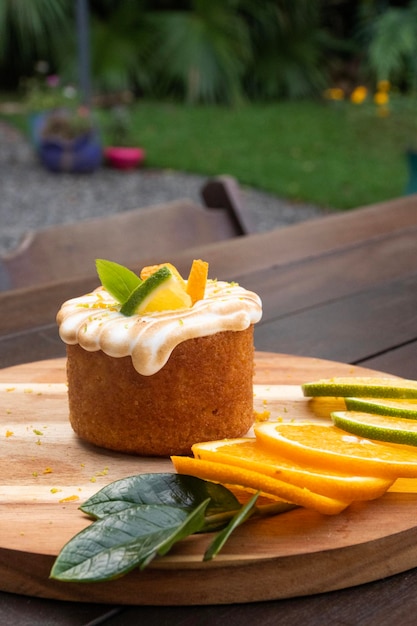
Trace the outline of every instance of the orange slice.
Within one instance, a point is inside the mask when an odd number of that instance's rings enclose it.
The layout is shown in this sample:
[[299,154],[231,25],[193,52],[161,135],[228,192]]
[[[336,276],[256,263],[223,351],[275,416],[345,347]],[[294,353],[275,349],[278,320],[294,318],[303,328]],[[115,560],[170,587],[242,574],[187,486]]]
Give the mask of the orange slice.
[[360,475],[387,477],[395,479],[399,477],[410,478],[417,478],[417,457],[415,449],[407,446],[378,443],[346,432],[332,425],[259,423],[253,426],[258,443],[268,450],[292,460],[311,464],[322,469],[332,469],[353,474]]
[[331,416],[332,412],[346,409],[346,403],[345,398],[334,397],[320,396],[315,397],[308,398],[308,406],[317,418],[323,418],[331,420]]
[[177,472],[224,484],[258,490],[264,494],[274,496],[291,503],[328,515],[334,515],[339,513],[351,503],[341,499],[331,498],[313,492],[305,488],[299,487],[257,472],[230,465],[187,457],[173,456],[171,459]]
[[208,263],[201,260],[194,260],[188,277],[186,289],[191,298],[193,304],[199,300],[204,298],[208,272]]
[[317,493],[333,498],[347,500],[369,500],[381,497],[393,483],[392,479],[374,477],[356,476],[334,470],[321,470],[304,463],[289,461],[278,454],[263,448],[253,439],[242,438],[236,439],[206,442],[193,445],[192,450],[195,458],[239,467],[244,470],[255,471],[267,476],[305,488]]

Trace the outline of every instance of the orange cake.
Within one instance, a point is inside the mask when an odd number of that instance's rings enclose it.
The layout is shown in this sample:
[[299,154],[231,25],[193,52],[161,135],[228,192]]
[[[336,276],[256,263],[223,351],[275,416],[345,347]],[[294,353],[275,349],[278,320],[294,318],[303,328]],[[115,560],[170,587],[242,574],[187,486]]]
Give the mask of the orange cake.
[[[192,444],[202,441],[243,436],[253,424],[253,326],[262,316],[261,302],[258,296],[234,283],[207,279],[202,298],[171,310],[123,313],[125,307],[103,286],[88,294],[69,300],[62,305],[57,317],[61,339],[67,344],[67,367],[70,422],[79,437],[98,446],[128,453],[153,456],[190,453]],[[182,281],[186,291],[188,281]]]

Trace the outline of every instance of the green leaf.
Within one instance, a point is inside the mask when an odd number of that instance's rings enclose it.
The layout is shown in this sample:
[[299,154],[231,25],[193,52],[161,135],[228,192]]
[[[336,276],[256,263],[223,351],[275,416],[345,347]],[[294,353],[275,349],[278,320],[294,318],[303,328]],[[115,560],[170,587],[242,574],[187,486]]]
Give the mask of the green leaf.
[[172,473],[152,473],[132,476],[115,481],[107,485],[87,500],[80,508],[85,513],[95,518],[101,518],[139,504],[162,504],[191,510],[209,498],[206,514],[210,516],[227,511],[234,511],[239,510],[241,505],[234,495],[226,487],[191,476]]
[[261,492],[257,492],[245,505],[241,507],[240,511],[231,519],[229,523],[222,531],[217,534],[215,538],[206,551],[202,560],[207,561],[213,559],[220,551],[223,547],[234,530],[248,519],[252,515],[256,512],[255,504]]
[[96,259],[96,267],[99,278],[103,286],[109,293],[115,297],[117,301],[123,304],[128,300],[131,294],[143,281],[133,272],[127,268],[117,263],[102,259]]
[[195,533],[206,532],[222,529],[204,555],[204,560],[212,559],[217,555],[235,528],[252,516],[274,515],[296,507],[292,504],[281,502],[255,507],[258,493],[243,507],[231,492],[222,485],[191,476],[172,473],[152,473],[123,478],[108,485],[86,501],[80,509],[97,519],[67,543],[58,556],[51,570],[50,577],[58,580],[70,582],[94,582],[110,580],[120,577],[135,568],[143,569],[157,556],[164,556],[175,543]]
[[176,542],[201,529],[204,525],[204,514],[209,501],[204,501],[191,513],[179,508],[162,505],[138,505],[95,522],[79,533],[64,546],[51,569],[50,577],[58,580],[70,582],[95,582],[111,580],[122,576],[136,567],[145,568],[157,554],[165,555]]
[[164,542],[158,547],[158,554],[162,556],[168,553],[171,548],[175,543],[188,536],[204,529],[205,523],[205,515],[209,500],[206,500],[189,513],[187,517],[182,524],[178,526],[176,530],[172,533],[171,537],[166,538]]

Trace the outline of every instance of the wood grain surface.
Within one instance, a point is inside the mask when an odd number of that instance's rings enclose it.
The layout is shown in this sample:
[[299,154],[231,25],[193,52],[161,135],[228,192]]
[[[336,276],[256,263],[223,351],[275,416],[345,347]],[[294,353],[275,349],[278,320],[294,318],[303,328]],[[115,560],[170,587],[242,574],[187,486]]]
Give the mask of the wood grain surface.
[[[66,541],[91,522],[78,509],[81,502],[108,483],[124,476],[146,472],[172,471],[170,460],[133,457],[108,451],[85,444],[76,437],[68,422],[64,358],[15,366],[0,371],[0,509],[0,589],[29,595],[77,601],[145,605],[181,605],[249,602],[305,595],[343,588],[374,580],[415,567],[417,563],[417,492],[417,482],[399,482],[391,492],[371,503],[355,503],[340,515],[327,517],[301,508],[274,518],[249,522],[236,531],[220,555],[212,562],[202,564],[201,557],[209,539],[204,535],[191,537],[143,572],[133,572],[121,579],[107,583],[70,584],[49,580],[49,572],[55,557]],[[327,376],[370,374],[372,370],[316,359],[258,352],[256,356],[255,409],[269,409],[272,418],[298,419],[313,418],[309,403],[301,394],[300,383]]]

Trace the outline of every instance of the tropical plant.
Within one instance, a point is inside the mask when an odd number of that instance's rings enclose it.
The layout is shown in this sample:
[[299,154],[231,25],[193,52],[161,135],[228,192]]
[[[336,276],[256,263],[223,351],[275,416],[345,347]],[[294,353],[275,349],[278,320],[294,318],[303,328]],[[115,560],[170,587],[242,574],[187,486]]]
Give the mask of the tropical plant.
[[252,59],[252,52],[248,24],[236,9],[239,3],[232,0],[212,0],[209,4],[204,0],[191,0],[189,10],[176,10],[151,12],[150,19],[155,34],[150,62],[150,68],[156,79],[154,84],[157,92],[181,93],[187,102],[192,103],[200,101],[229,103],[239,101],[242,97],[242,79],[246,68]]
[[35,61],[46,58],[50,59],[57,58],[63,34],[72,26],[68,18],[70,6],[66,0],[36,0],[36,2],[25,0],[0,0],[0,73],[2,86],[17,87],[21,75],[30,75],[33,71],[33,66]]
[[[325,77],[324,51],[328,51],[331,38],[321,24],[324,7],[328,2],[277,0],[213,0],[209,3],[203,0],[145,2],[139,7],[128,2],[119,7],[109,0],[106,4],[107,12],[101,7],[100,14],[95,12],[93,21],[94,73],[102,87],[109,83],[131,86],[133,81],[145,95],[178,97],[190,103],[203,102],[235,103],[247,97],[263,99],[270,97],[297,97],[315,93],[324,86]],[[100,50],[100,59],[95,58]]]
[[199,101],[212,102],[220,101],[227,102],[238,101],[242,95],[242,78],[250,58],[251,50],[247,24],[237,13],[235,0],[213,0],[209,3],[203,0],[145,2],[139,4],[133,0],[118,3],[108,0],[102,4],[92,3],[91,31],[92,35],[92,71],[96,86],[104,91],[133,89],[146,95],[170,96],[194,103]]
[[362,32],[366,38],[369,68],[377,81],[388,80],[394,85],[404,88],[417,88],[417,0],[411,0],[408,4],[401,6],[390,6],[386,7],[385,2],[382,11],[379,4],[364,5],[362,12]]
[[282,0],[278,1],[266,0],[261,7],[258,2],[241,2],[242,6],[251,24],[250,34],[254,55],[246,73],[246,85],[251,96],[256,98],[301,97],[316,93],[324,87],[326,76],[323,54],[329,40],[321,25],[322,3],[308,0]]

